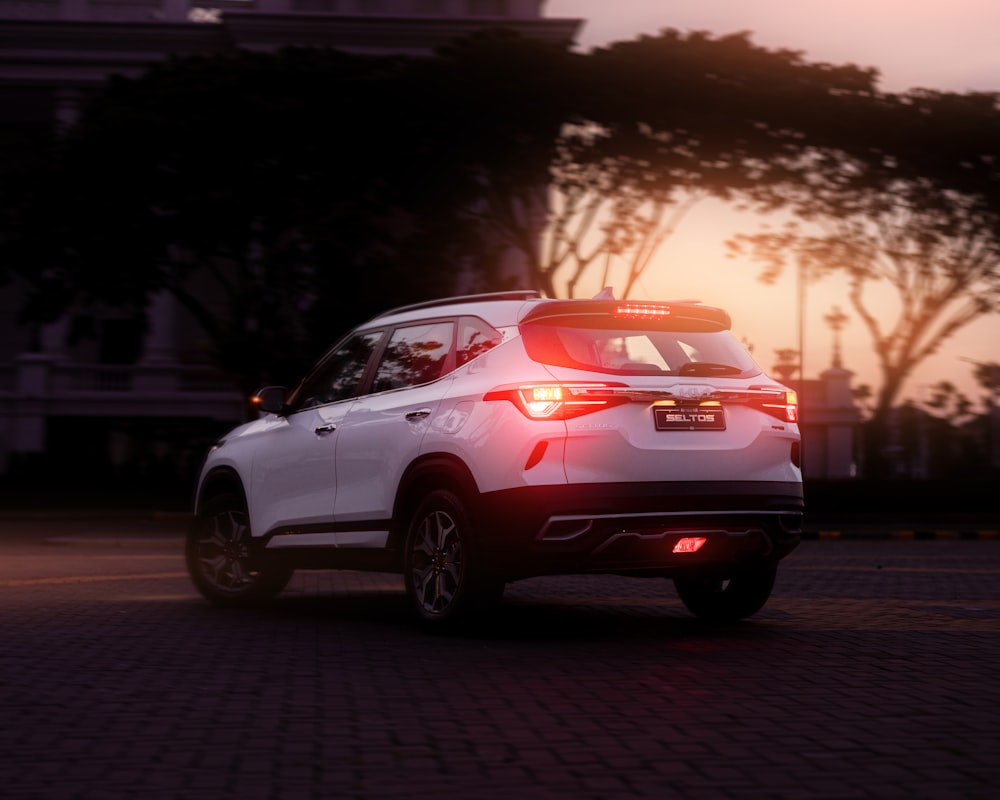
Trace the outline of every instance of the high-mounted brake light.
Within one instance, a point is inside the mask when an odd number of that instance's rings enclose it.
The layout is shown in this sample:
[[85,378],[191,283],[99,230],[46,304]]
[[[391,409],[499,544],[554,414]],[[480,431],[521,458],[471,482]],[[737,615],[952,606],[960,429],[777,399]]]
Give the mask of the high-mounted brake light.
[[579,384],[535,384],[512,387],[499,387],[487,393],[484,397],[485,401],[506,400],[511,402],[530,419],[563,420],[601,410],[628,400],[623,397],[619,397],[608,391],[614,385],[601,383]]
[[671,308],[668,306],[643,303],[624,303],[618,305],[615,309],[614,316],[622,319],[645,320],[658,320],[668,318],[671,314]]

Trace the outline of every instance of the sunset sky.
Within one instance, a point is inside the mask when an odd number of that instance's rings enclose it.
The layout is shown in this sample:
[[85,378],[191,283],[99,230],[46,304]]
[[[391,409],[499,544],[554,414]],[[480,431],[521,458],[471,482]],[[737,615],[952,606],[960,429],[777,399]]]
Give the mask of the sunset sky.
[[[1000,91],[1000,0],[686,0],[547,0],[544,13],[551,17],[575,17],[587,20],[577,40],[582,50],[671,28],[683,31],[708,31],[717,35],[749,30],[756,45],[800,51],[807,60],[875,67],[880,74],[880,87],[890,92],[922,87],[952,91]],[[760,220],[737,216],[721,206],[701,206],[686,219],[675,237],[666,243],[637,297],[693,297],[728,308],[734,319],[734,332],[754,344],[754,355],[766,370],[773,366],[775,349],[797,347],[796,287],[792,274],[771,287],[756,282],[758,267],[750,261],[725,258],[724,241],[734,233],[754,231]],[[830,364],[833,334],[822,319],[836,305],[851,318],[841,335],[845,365],[856,373],[854,383],[880,384],[870,339],[855,315],[838,280],[828,279],[808,289],[805,377],[814,377]],[[984,392],[973,381],[969,361],[1000,362],[1000,315],[992,315],[966,328],[923,365],[904,388],[903,398],[924,399],[930,386],[947,378],[977,402]]]

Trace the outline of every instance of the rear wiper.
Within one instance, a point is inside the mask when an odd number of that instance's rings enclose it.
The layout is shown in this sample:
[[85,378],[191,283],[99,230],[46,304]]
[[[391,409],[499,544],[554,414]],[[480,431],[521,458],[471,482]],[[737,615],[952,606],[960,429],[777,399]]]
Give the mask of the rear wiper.
[[737,367],[730,365],[708,362],[689,362],[682,365],[677,373],[682,376],[700,376],[733,375],[740,374],[743,370]]

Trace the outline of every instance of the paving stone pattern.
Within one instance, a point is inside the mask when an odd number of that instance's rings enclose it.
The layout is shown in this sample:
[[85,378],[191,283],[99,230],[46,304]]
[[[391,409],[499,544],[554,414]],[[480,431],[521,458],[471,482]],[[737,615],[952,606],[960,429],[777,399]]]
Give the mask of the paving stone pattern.
[[785,561],[772,602],[749,623],[712,627],[693,621],[667,581],[594,576],[538,579],[511,585],[501,611],[461,638],[429,635],[410,621],[397,576],[302,572],[273,606],[253,611],[223,611],[206,605],[189,586],[176,539],[74,542],[0,538],[0,797],[45,800],[263,800],[500,799],[596,800],[626,798],[825,800],[856,798],[995,798],[1000,796],[1000,580],[1000,541],[809,541]]

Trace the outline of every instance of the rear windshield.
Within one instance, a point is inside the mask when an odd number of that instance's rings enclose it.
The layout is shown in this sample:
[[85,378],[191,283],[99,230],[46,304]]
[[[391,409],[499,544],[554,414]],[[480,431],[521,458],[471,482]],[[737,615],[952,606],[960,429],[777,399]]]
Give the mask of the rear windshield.
[[549,365],[620,375],[746,376],[757,373],[759,369],[748,353],[729,331],[694,332],[623,328],[601,328],[554,324],[550,321],[522,325],[521,331],[527,353],[535,361]]

